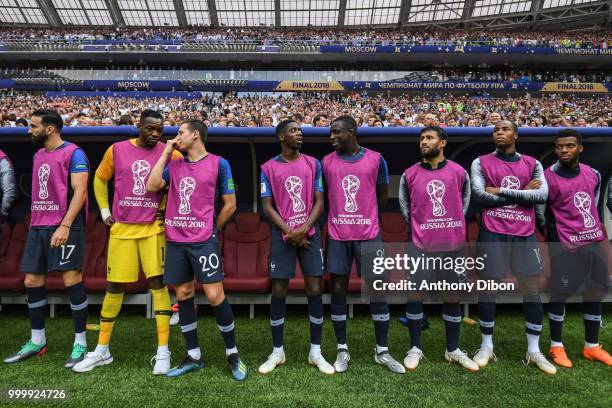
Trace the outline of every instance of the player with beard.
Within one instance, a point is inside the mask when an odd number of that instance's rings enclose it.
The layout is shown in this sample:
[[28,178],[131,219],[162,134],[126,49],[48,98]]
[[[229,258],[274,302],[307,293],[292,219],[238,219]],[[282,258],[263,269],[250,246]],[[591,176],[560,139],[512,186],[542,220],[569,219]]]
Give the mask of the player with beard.
[[284,324],[286,309],[286,298],[290,279],[295,276],[296,263],[298,259],[304,277],[305,291],[308,301],[308,313],[310,321],[310,337],[311,345],[308,359],[309,363],[318,367],[321,372],[332,375],[336,370],[321,355],[321,342],[323,326],[323,305],[321,291],[321,280],[324,271],[321,232],[317,222],[323,210],[324,204],[324,194],[321,163],[316,159],[301,153],[302,141],[302,130],[295,120],[285,120],[276,127],[276,134],[281,146],[281,153],[268,161],[261,166],[261,194],[264,213],[272,223],[272,235],[270,261],[270,274],[272,281],[272,290],[269,317],[272,331],[273,351],[268,358],[259,368],[260,373],[269,373],[278,365],[286,361],[283,345]]
[[[170,300],[168,290],[162,279],[165,247],[164,228],[155,218],[164,198],[163,192],[151,193],[146,191],[146,182],[152,167],[162,155],[165,145],[161,140],[163,132],[163,116],[155,110],[143,110],[138,127],[139,137],[115,143],[108,148],[96,172],[94,180],[94,190],[104,223],[110,227],[107,263],[107,289],[102,305],[98,343],[94,351],[87,354],[85,359],[73,367],[74,372],[87,372],[100,365],[108,365],[114,360],[108,349],[115,321],[120,311],[127,284],[138,281],[140,268],[142,269],[150,287],[154,305],[158,341],[153,370],[154,375],[165,374],[170,368],[169,336]],[[108,182],[114,178],[114,194],[111,213],[109,202]],[[176,151],[172,157],[176,159],[183,157]]]
[[[518,128],[513,122],[502,120],[495,124],[492,138],[496,148],[495,152],[475,158],[471,167],[471,179],[473,198],[482,207],[480,213],[480,228],[478,236],[479,256],[486,258],[485,266],[479,273],[481,279],[499,280],[505,277],[508,269],[517,277],[523,297],[523,308],[528,346],[525,360],[527,364],[534,362],[539,369],[548,374],[556,374],[556,369],[541,352],[539,346],[539,338],[542,330],[543,310],[539,292],[539,282],[541,271],[541,264],[538,245],[535,235],[535,205],[546,203],[548,189],[542,166],[539,161],[516,151],[516,142],[518,138]],[[478,308],[482,338],[482,344],[473,359],[481,367],[486,366],[491,358],[495,358],[492,339],[495,320],[495,294],[491,292],[479,293]]]
[[[384,207],[387,198],[389,179],[387,165],[380,153],[361,147],[357,141],[357,124],[351,116],[341,116],[332,121],[330,141],[335,151],[324,157],[322,163],[329,203],[328,220],[329,237],[327,242],[326,267],[332,278],[331,316],[337,340],[337,356],[334,366],[335,372],[345,372],[348,368],[350,357],[346,340],[347,303],[346,298],[350,273],[353,262],[356,261],[357,269],[369,291],[372,286],[373,279],[372,270],[374,258],[384,256],[384,248],[380,233],[378,214],[380,208]],[[391,356],[388,349],[389,307],[386,300],[377,298],[370,301],[370,310],[373,321],[376,341],[375,361],[395,373],[405,373],[405,368]]]
[[75,338],[72,351],[63,367],[70,368],[83,359],[86,352],[86,325],[88,301],[81,275],[85,250],[85,229],[87,209],[87,185],[89,174],[89,162],[83,151],[75,144],[63,141],[60,134],[63,124],[61,116],[54,110],[41,109],[33,112],[30,123],[29,134],[37,150],[34,156],[31,202],[31,220],[20,268],[25,274],[25,284],[31,330],[31,337],[16,354],[5,359],[5,363],[15,363],[46,352],[45,317],[47,313],[47,299],[45,291],[46,274],[53,272],[60,272],[69,297],[75,331]]
[[[164,271],[164,282],[174,286],[179,306],[179,317],[181,329],[187,346],[187,355],[181,364],[167,373],[167,377],[177,377],[204,368],[197,332],[197,314],[194,304],[195,287],[194,276],[200,284],[213,310],[218,328],[224,340],[229,368],[235,381],[243,381],[247,375],[247,369],[241,359],[236,346],[233,311],[224,293],[222,266],[216,230],[224,227],[236,209],[236,199],[231,169],[226,159],[206,151],[207,128],[201,120],[191,119],[181,123],[177,137],[167,142],[165,149],[152,170],[146,186],[149,192],[158,192],[168,186],[167,208],[165,214],[167,246],[167,258]],[[168,161],[174,149],[179,149],[185,156],[185,160]],[[223,207],[217,213],[215,208],[221,198]]]
[[[445,261],[465,257],[466,233],[465,214],[469,206],[471,190],[468,174],[459,164],[445,158],[444,151],[448,139],[445,130],[437,126],[424,127],[420,132],[420,143],[421,161],[408,168],[401,178],[399,190],[399,202],[402,215],[406,222],[410,226],[409,253],[411,257],[418,258],[425,256],[432,259],[439,258]],[[459,348],[461,314],[458,293],[443,292],[442,317],[445,323],[446,339],[445,359],[450,362],[455,362],[471,371],[478,371],[479,367],[468,355]],[[411,291],[408,296],[406,311],[411,347],[404,360],[405,367],[414,371],[423,357],[421,338],[421,322],[423,318],[423,292]],[[423,281],[445,281],[451,283],[457,283],[466,278],[465,273],[459,274],[454,270],[441,269],[433,270],[422,268],[416,271],[412,271],[409,279],[419,287]]]
[[562,332],[564,321],[566,300],[570,295],[581,292],[583,300],[582,304],[585,333],[585,341],[582,354],[587,360],[598,361],[608,366],[612,366],[612,356],[599,345],[598,337],[602,316],[602,308],[601,301],[608,291],[608,269],[607,260],[600,243],[605,238],[597,208],[601,179],[600,172],[579,161],[583,149],[581,133],[573,129],[564,129],[557,134],[554,141],[556,155],[559,160],[544,172],[549,188],[549,195],[544,217],[541,217],[543,206],[538,206],[538,223],[546,228],[547,241],[558,243],[550,246],[551,272],[550,288],[551,296],[548,308],[548,313],[551,336],[551,346],[548,354],[556,364],[562,367],[571,368],[573,364],[567,355],[562,340]]

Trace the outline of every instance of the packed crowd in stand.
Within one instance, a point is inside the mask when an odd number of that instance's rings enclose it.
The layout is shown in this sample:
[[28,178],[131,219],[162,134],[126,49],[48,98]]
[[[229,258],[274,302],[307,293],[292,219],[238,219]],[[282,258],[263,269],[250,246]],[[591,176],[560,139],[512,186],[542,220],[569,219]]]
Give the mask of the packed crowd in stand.
[[269,44],[280,43],[289,41],[315,43],[324,45],[349,44],[358,46],[381,45],[425,45],[456,44],[460,45],[475,44],[501,46],[529,46],[573,48],[607,48],[612,38],[610,31],[570,33],[555,31],[538,32],[530,31],[502,31],[456,30],[422,31],[387,29],[353,30],[345,29],[305,29],[293,30],[289,29],[241,28],[210,28],[206,27],[176,28],[165,27],[161,29],[141,28],[74,27],[64,28],[36,27],[6,27],[0,30],[0,39],[33,39],[78,41],[83,40],[164,40],[241,43],[243,42]]
[[395,96],[348,94],[337,95],[306,93],[289,95],[240,97],[234,94],[222,96],[204,96],[200,99],[104,97],[88,98],[65,97],[53,99],[41,94],[20,93],[15,95],[5,95],[0,103],[0,125],[5,126],[26,126],[34,109],[47,107],[57,109],[68,126],[105,126],[134,124],[143,110],[150,108],[164,112],[166,125],[176,125],[186,118],[201,118],[209,127],[263,127],[274,126],[285,118],[293,118],[303,126],[327,126],[330,120],[341,115],[348,114],[356,118],[360,126],[374,126],[393,127],[438,125],[445,126],[491,126],[502,118],[510,120],[523,127],[560,126],[595,127],[612,126],[612,100],[610,96],[588,97],[555,94],[538,97],[527,95],[520,97],[481,97],[440,94],[399,95]]

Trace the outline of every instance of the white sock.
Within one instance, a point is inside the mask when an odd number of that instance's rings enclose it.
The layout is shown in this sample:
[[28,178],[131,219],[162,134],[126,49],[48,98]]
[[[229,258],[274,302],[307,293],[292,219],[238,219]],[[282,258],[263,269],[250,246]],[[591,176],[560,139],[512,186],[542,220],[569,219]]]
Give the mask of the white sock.
[[164,345],[162,346],[158,346],[157,351],[157,355],[169,354],[169,350],[168,345]]
[[273,353],[279,354],[283,354],[284,352],[284,347],[282,346],[278,347],[273,347]]
[[492,350],[493,348],[493,340],[492,342],[493,335],[486,334],[482,334],[482,339],[481,348],[487,348]]
[[564,347],[562,342],[558,342],[554,341],[551,340],[551,347]]
[[337,349],[344,349],[348,350],[348,346],[345,344],[337,344]]
[[230,349],[226,349],[225,354],[226,352],[226,356],[230,356],[232,354],[238,354],[238,350],[237,347],[234,347]]
[[200,360],[201,356],[201,352],[199,346],[198,348],[192,349],[187,352],[189,356],[190,357],[195,360]]
[[377,345],[376,346],[376,353],[379,354],[383,352],[388,352],[388,347],[384,347]]
[[31,332],[31,341],[38,346],[46,344],[46,342],[45,329],[32,329]]
[[585,342],[585,348],[591,348],[599,346],[599,343],[591,343]]
[[103,356],[107,356],[109,353],[109,345],[102,345],[98,344],[96,347],[95,351]]
[[540,352],[539,344],[539,340],[540,336],[539,335],[527,334],[528,350],[529,353],[536,353]]
[[77,344],[79,344],[86,347],[87,345],[86,335],[86,331],[82,331],[84,332],[76,333],[75,334],[75,339],[74,343]]
[[310,354],[321,354],[321,345],[319,344],[311,344],[310,349]]

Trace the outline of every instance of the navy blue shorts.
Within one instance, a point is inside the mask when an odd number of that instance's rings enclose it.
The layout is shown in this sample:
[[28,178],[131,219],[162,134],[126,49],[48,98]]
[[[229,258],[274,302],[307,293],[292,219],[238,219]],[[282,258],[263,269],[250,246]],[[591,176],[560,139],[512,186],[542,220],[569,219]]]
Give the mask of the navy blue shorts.
[[66,244],[56,248],[51,248],[50,243],[56,229],[44,229],[33,227],[29,229],[27,239],[21,261],[21,269],[23,273],[40,274],[45,274],[49,272],[60,271],[77,270],[82,271],[84,261],[85,247],[85,231],[81,229],[71,229]]
[[373,240],[353,241],[337,241],[331,238],[327,239],[326,262],[326,268],[329,273],[334,274],[348,276],[352,268],[353,260],[356,262],[357,270],[359,276],[378,278],[382,276],[373,274],[374,258],[380,257],[384,257],[384,245],[380,233]]
[[323,253],[320,228],[315,227],[315,235],[309,238],[310,245],[305,248],[297,248],[283,241],[281,231],[276,227],[272,225],[271,241],[270,264],[269,272],[272,279],[290,279],[295,276],[296,262],[299,261],[303,276],[308,277],[319,277],[324,275]]
[[[584,293],[586,297],[594,293],[606,294],[608,290],[608,276],[609,270],[608,261],[600,243],[593,243],[582,246],[573,251],[566,250],[558,243],[550,244],[551,274],[550,287],[551,301],[561,301],[573,294]],[[584,299],[588,301],[598,301],[601,299]]]
[[209,240],[199,243],[187,243],[167,242],[166,247],[166,254],[164,270],[164,281],[166,284],[175,285],[191,282],[195,276],[198,283],[203,284],[221,282],[223,278],[221,259],[217,237],[214,234]]
[[413,258],[421,258],[419,266],[416,270],[407,272],[406,279],[419,285],[424,281],[431,282],[445,281],[449,283],[457,283],[467,281],[467,269],[465,269],[463,263],[467,255],[464,250],[440,252],[430,252],[424,253],[410,243],[408,246],[407,255]]
[[485,267],[477,273],[481,279],[500,279],[505,278],[509,269],[515,277],[529,277],[541,275],[542,267],[541,257],[537,240],[534,234],[524,237],[490,232],[481,227],[479,231],[478,240],[478,256],[483,257]]

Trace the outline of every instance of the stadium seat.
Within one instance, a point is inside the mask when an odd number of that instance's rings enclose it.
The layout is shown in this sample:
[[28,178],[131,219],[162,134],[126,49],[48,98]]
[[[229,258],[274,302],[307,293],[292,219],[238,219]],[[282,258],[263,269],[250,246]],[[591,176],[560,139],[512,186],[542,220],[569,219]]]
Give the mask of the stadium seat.
[[86,249],[84,272],[84,284],[88,292],[105,292],[107,284],[106,277],[107,272],[106,263],[106,254],[108,238],[108,227],[100,220],[95,216],[91,215],[88,220],[88,227],[86,241],[87,242]]
[[400,213],[382,213],[380,219],[381,235],[383,242],[407,242],[408,238],[408,226]]
[[270,226],[262,221],[258,213],[238,213],[233,221],[226,226],[223,237],[224,281],[224,287],[229,292],[248,292],[265,293],[269,290],[270,282],[268,271],[268,263],[270,248]]
[[19,292],[24,291],[24,276],[21,272],[20,264],[27,237],[30,219],[28,214],[25,221],[15,224],[12,230],[6,250],[6,256],[0,258],[0,290]]

